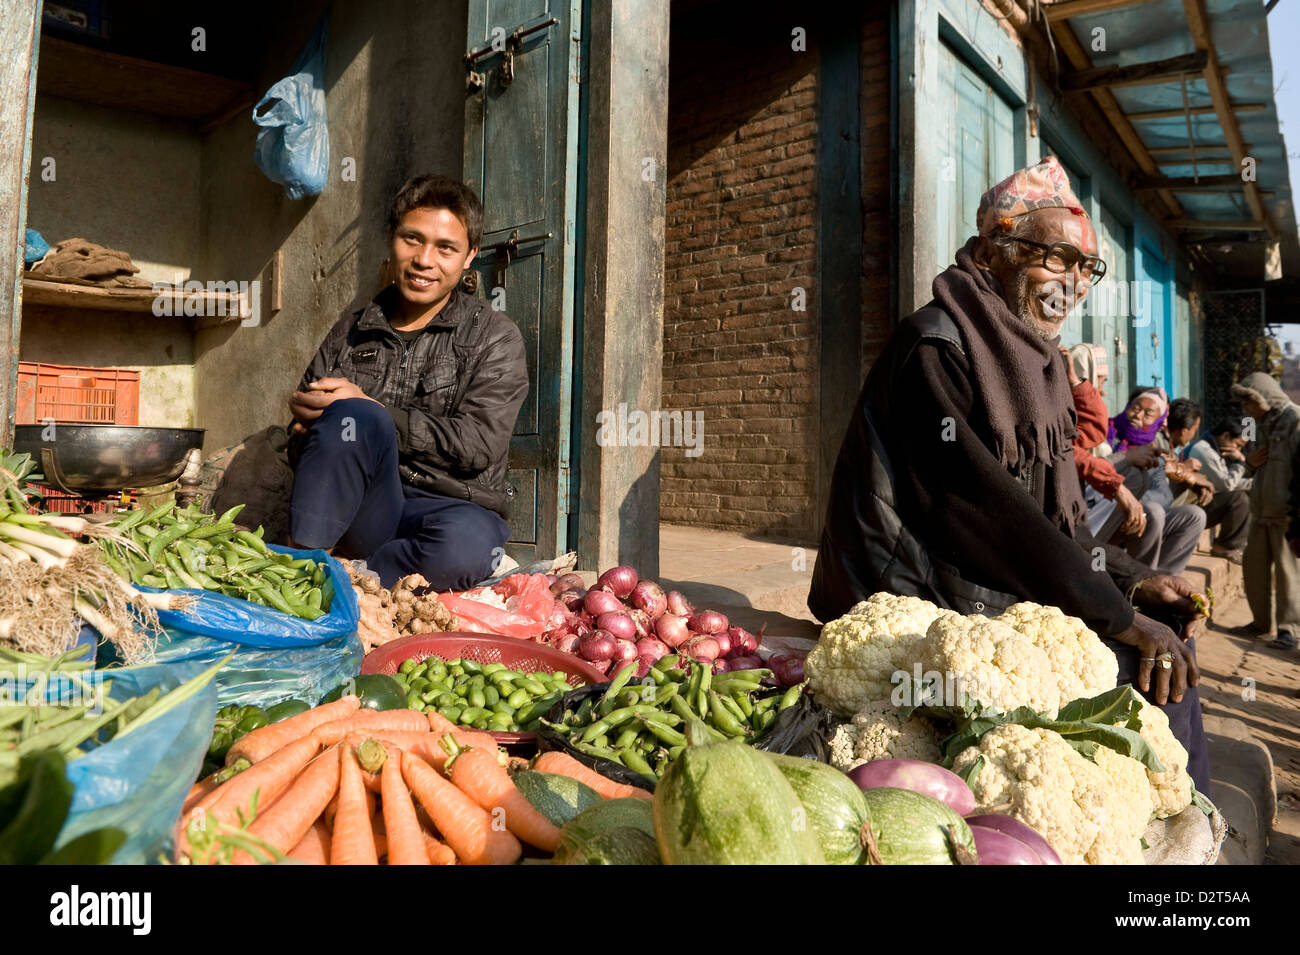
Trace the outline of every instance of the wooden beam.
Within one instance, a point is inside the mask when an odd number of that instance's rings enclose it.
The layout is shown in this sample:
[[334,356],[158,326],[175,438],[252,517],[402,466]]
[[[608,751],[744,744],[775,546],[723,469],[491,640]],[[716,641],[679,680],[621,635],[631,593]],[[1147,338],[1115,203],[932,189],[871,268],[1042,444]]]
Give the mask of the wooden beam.
[[[1109,89],[1099,88],[1088,91],[1093,98],[1116,134],[1142,172],[1148,175],[1159,175],[1161,170]],[[1091,60],[1068,23],[1062,21],[1051,26],[1054,38],[1074,69],[1083,70],[1091,68]],[[1169,213],[1176,217],[1182,215],[1183,209],[1177,199],[1168,190],[1161,190],[1157,194]]]
[[1260,222],[1253,220],[1196,220],[1185,218],[1166,219],[1162,224],[1169,228],[1174,229],[1206,231],[1265,231],[1265,226]]
[[[1127,114],[1130,122],[1168,118],[1181,117],[1185,115],[1185,110],[1180,108],[1155,110],[1136,112]],[[1232,104],[1231,108],[1235,114],[1261,112],[1267,108],[1268,104],[1258,103],[1245,103],[1241,104]],[[1216,113],[1216,107],[1212,106],[1193,107],[1186,111],[1192,115],[1201,115],[1212,114]]]
[[[1225,151],[1227,147],[1223,144],[1205,144],[1197,146],[1196,155],[1197,161],[1212,162],[1231,161],[1233,157]],[[1191,149],[1185,145],[1166,147],[1153,147],[1149,149],[1150,155],[1157,158],[1162,158],[1169,162],[1170,157],[1191,162],[1192,156]],[[1251,148],[1251,144],[1244,144],[1248,153]]]
[[1061,76],[1061,89],[1066,92],[1080,92],[1101,87],[1110,88],[1165,82],[1187,74],[1199,74],[1207,69],[1210,54],[1203,49],[1195,52],[1165,59],[1127,66],[1108,66],[1081,70]]
[[1155,176],[1139,180],[1135,187],[1139,189],[1170,189],[1176,191],[1212,190],[1221,187],[1243,188],[1246,184],[1239,174],[1225,174],[1205,175],[1197,177],[1183,177]]
[[31,162],[31,124],[34,110],[41,0],[18,0],[6,3],[4,16],[0,17],[0,446],[12,448],[11,437],[15,417],[21,320],[22,288],[29,174]]
[[[1198,51],[1206,56],[1204,76],[1221,127],[1235,166],[1240,169],[1247,152],[1223,77],[1223,70],[1219,64],[1204,0],[1184,0],[1184,8],[1189,30]],[[1252,214],[1273,239],[1277,234],[1264,207],[1257,185],[1253,181],[1245,183],[1246,198]]]
[[1150,2],[1152,0],[1057,0],[1057,2],[1045,3],[1043,7],[1051,24],[1075,17],[1107,12]]

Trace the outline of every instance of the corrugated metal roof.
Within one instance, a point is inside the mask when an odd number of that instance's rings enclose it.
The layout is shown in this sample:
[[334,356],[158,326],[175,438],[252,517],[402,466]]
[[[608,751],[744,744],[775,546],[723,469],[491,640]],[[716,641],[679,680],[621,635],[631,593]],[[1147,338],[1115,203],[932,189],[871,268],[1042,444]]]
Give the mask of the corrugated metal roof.
[[[1276,109],[1266,16],[1262,0],[1204,0],[1211,33],[1231,104],[1257,107],[1234,112],[1249,156],[1256,160],[1255,173],[1264,206],[1284,246],[1284,261],[1287,278],[1300,278],[1300,251],[1285,148]],[[1130,119],[1164,176],[1183,177],[1241,174],[1233,161],[1204,76],[1198,73],[1144,85],[1114,87],[1110,90],[1126,115],[1176,110],[1178,115]],[[1073,17],[1066,22],[1090,56],[1094,67],[1129,66],[1169,59],[1197,51],[1182,0],[1157,0],[1117,9]],[[1253,218],[1242,187],[1224,187],[1221,191],[1173,190],[1188,219],[1228,222]],[[1226,272],[1261,278],[1265,234],[1260,233],[1248,247],[1233,242],[1233,252],[1221,236],[1205,246],[1210,256]],[[1193,162],[1185,107],[1207,111],[1190,115],[1191,137],[1198,159]],[[1186,236],[1194,244],[1212,236],[1193,231]]]

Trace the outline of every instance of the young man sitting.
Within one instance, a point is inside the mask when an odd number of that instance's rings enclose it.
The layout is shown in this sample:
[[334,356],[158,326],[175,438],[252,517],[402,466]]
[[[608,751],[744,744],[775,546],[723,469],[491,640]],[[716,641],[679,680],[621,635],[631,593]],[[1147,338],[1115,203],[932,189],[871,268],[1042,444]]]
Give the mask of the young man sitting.
[[1171,403],[1165,427],[1157,438],[1157,444],[1168,456],[1171,467],[1179,468],[1178,473],[1169,475],[1175,493],[1184,488],[1196,495],[1206,514],[1206,528],[1218,527],[1211,553],[1241,565],[1250,526],[1250,504],[1247,492],[1241,489],[1225,490],[1215,485],[1208,474],[1200,473],[1205,463],[1185,452],[1183,461],[1177,461],[1177,449],[1192,445],[1200,430],[1202,417],[1200,406],[1189,399],[1177,399]]
[[490,574],[508,539],[507,459],[513,426],[529,386],[523,338],[509,317],[458,289],[462,274],[476,256],[484,213],[476,195],[460,182],[426,174],[409,180],[394,197],[389,215],[389,269],[394,281],[362,308],[344,313],[324,340],[288,404],[294,419],[290,457],[296,471],[289,524],[295,546],[334,549],[342,556],[364,558],[387,588],[404,575],[420,573],[435,590],[465,589]]

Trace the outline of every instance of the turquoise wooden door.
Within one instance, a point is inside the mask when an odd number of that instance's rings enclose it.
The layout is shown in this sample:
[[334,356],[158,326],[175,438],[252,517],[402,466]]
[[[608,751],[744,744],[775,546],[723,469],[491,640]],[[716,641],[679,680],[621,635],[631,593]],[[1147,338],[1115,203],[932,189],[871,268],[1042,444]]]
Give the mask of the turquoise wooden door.
[[[1084,307],[1080,306],[1070,312],[1062,329],[1061,343],[1069,346],[1089,340],[1085,337],[1088,331]],[[1048,145],[1043,152],[1043,158],[1054,155],[1061,164],[1077,197],[1086,204],[1088,192],[1088,182],[1076,168],[1064,159],[1055,147]]]
[[1106,348],[1110,370],[1104,393],[1111,415],[1117,414],[1124,406],[1130,387],[1130,361],[1133,344],[1133,326],[1129,309],[1129,299],[1131,270],[1129,252],[1129,228],[1103,206],[1097,224],[1100,257],[1107,263],[1107,273],[1091,294],[1087,309],[1089,318],[1084,328],[1089,341]]
[[485,212],[482,244],[474,266],[478,276],[478,293],[509,314],[523,332],[531,386],[518,418],[511,445],[509,481],[513,491],[508,552],[519,561],[556,555],[567,549],[574,306],[578,135],[578,66],[581,14],[580,0],[469,0],[464,160],[464,180],[480,194]]
[[991,186],[1015,171],[1013,116],[1012,110],[981,77],[946,46],[941,46],[939,66],[942,102],[948,106],[936,120],[940,125],[937,137],[940,191],[938,206],[937,262],[944,266],[953,262],[955,253],[976,230],[975,218],[981,196]]
[[1166,358],[1170,334],[1170,303],[1167,285],[1167,265],[1162,254],[1143,241],[1139,246],[1137,299],[1133,308],[1134,316],[1136,375],[1134,387],[1153,385],[1169,390],[1171,374]]

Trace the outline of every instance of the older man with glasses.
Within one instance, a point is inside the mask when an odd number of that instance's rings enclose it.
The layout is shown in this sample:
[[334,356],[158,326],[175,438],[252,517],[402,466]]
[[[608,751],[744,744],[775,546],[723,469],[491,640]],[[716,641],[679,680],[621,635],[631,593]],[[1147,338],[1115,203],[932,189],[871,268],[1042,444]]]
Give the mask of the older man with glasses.
[[977,216],[978,232],[956,254],[956,262],[933,280],[933,302],[902,320],[867,378],[837,462],[808,605],[819,619],[830,620],[877,591],[916,595],[961,612],[995,614],[1018,600],[1056,606],[1086,622],[1118,655],[1121,682],[1132,682],[1166,708],[1175,733],[1194,756],[1189,768],[1198,786],[1209,784],[1199,706],[1195,652],[1167,627],[1133,608],[1129,595],[1140,605],[1194,615],[1190,584],[1178,578],[1154,574],[1118,549],[1097,544],[1087,533],[1083,497],[1072,453],[1076,424],[1065,360],[1056,347],[1067,315],[1105,274],[1094,229],[1059,163],[1052,157],[1009,177],[982,196]]

